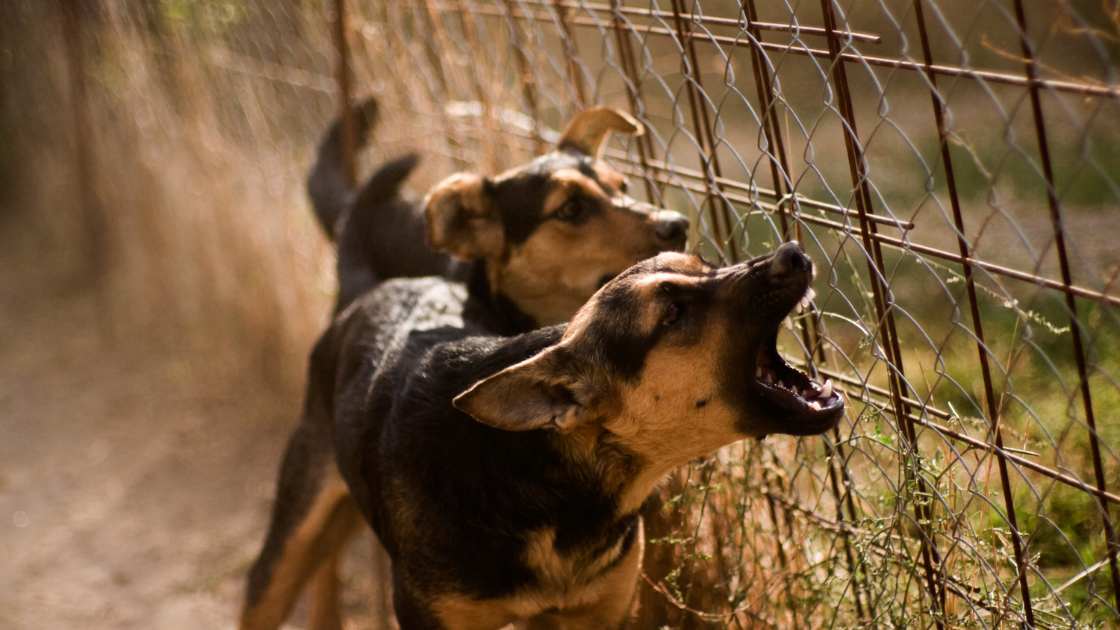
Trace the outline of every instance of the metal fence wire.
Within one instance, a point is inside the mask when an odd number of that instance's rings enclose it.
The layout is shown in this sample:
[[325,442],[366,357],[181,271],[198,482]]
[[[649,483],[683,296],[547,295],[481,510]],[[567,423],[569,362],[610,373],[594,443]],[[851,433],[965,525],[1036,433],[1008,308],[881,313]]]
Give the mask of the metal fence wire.
[[295,214],[308,214],[299,189],[316,136],[347,101],[369,94],[378,97],[385,115],[357,168],[415,148],[424,154],[417,189],[460,169],[498,172],[545,149],[570,115],[593,103],[625,108],[647,126],[644,137],[613,140],[607,158],[632,177],[639,197],[692,215],[692,249],[726,262],[761,253],[788,239],[798,239],[817,263],[816,298],[781,333],[783,354],[834,383],[850,401],[842,426],[822,438],[774,438],[737,444],[674,475],[651,519],[638,627],[1116,627],[1120,592],[1117,521],[1120,498],[1120,257],[1114,244],[1120,223],[1120,6],[1113,0],[633,0],[421,0],[412,1],[100,0],[70,18],[68,41],[96,116],[124,100],[153,117],[132,132],[169,147],[184,122],[238,149],[248,181],[276,182]]

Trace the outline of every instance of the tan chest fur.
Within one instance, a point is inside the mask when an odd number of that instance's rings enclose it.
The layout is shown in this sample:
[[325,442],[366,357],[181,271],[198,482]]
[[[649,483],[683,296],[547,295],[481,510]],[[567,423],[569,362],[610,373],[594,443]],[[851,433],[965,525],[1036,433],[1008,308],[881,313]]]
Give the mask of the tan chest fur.
[[[644,533],[639,519],[634,540],[622,556],[622,539],[612,549],[593,558],[579,554],[563,555],[555,551],[555,530],[543,530],[534,534],[526,548],[525,561],[538,575],[542,586],[508,597],[488,600],[478,600],[452,595],[441,597],[433,604],[442,622],[449,628],[457,630],[480,630],[498,628],[510,623],[529,619],[546,612],[552,617],[562,620],[569,611],[585,623],[603,624],[593,627],[609,627],[621,621],[630,605],[640,569],[644,543]],[[563,627],[569,624],[560,623],[551,625]]]

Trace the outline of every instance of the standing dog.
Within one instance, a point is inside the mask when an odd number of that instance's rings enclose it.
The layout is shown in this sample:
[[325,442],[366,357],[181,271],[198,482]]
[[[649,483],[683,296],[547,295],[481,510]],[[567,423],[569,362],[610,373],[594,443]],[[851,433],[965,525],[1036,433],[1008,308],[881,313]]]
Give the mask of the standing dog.
[[[599,157],[608,133],[643,134],[643,126],[624,112],[598,106],[571,119],[555,150],[492,178],[471,172],[455,174],[435,186],[421,205],[403,196],[398,189],[418,163],[413,154],[383,164],[358,190],[351,190],[343,176],[340,121],[325,133],[307,187],[320,225],[337,242],[340,307],[381,281],[399,277],[442,276],[463,281],[481,295],[489,295],[515,322],[505,332],[518,332],[567,320],[602,283],[637,261],[667,250],[681,250],[690,224],[684,216],[637,201],[627,195],[627,179]],[[371,99],[353,110],[358,139],[364,144],[377,115],[377,104]]]
[[[402,629],[489,629],[524,620],[530,628],[615,628],[625,619],[640,571],[643,537],[639,508],[661,478],[676,467],[739,439],[777,433],[811,435],[831,429],[842,415],[844,403],[828,382],[820,385],[787,364],[775,350],[778,326],[809,289],[813,266],[796,243],[786,243],[771,255],[719,270],[685,254],[664,254],[633,266],[600,289],[569,323],[510,337],[499,337],[466,320],[446,294],[455,286],[439,279],[393,280],[365,294],[337,317],[314,351],[308,401],[317,421],[331,423],[337,464],[353,497],[392,558],[396,613]],[[289,519],[282,506],[275,518]]]
[[[338,123],[327,132],[308,182],[318,221],[338,244],[339,296],[335,311],[342,312],[355,298],[390,278],[438,275],[465,280],[465,285],[436,281],[443,310],[456,312],[477,331],[511,335],[568,319],[604,282],[640,259],[684,246],[689,222],[678,213],[656,209],[627,197],[625,178],[598,157],[609,132],[642,133],[641,125],[621,112],[597,107],[573,118],[554,151],[493,178],[471,173],[456,174],[437,185],[420,205],[403,198],[398,188],[417,163],[413,155],[389,162],[372,175],[358,191],[349,191],[342,174]],[[302,421],[290,439],[283,461],[271,525],[263,548],[251,571],[242,628],[274,628],[283,622],[305,584],[311,580],[313,628],[337,628],[338,554],[359,524],[358,513],[334,462],[330,405],[331,387],[324,382],[326,342],[322,340],[313,352]],[[372,100],[356,110],[360,137],[367,136],[377,109]],[[403,313],[416,306],[404,295],[392,307]],[[385,324],[382,334],[392,334],[395,324]]]

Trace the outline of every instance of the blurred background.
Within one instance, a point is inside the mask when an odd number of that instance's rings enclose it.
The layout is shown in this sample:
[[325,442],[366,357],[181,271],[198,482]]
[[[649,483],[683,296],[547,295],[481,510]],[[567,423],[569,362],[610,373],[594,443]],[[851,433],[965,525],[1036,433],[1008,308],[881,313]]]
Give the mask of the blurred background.
[[[630,110],[649,130],[640,140],[615,139],[607,157],[632,176],[633,193],[693,218],[692,249],[714,259],[738,260],[797,237],[818,263],[815,304],[781,334],[784,354],[834,380],[850,399],[846,421],[825,439],[774,438],[734,446],[673,476],[652,516],[638,627],[1114,627],[1117,623],[1120,480],[1120,255],[1116,246],[1120,195],[1120,7],[1115,0],[671,0],[586,2],[582,0],[9,0],[0,6],[0,567],[0,627],[229,627],[236,617],[245,573],[262,540],[282,445],[297,416],[309,344],[326,322],[334,289],[333,252],[313,221],[303,185],[320,132],[351,100],[376,95],[383,112],[369,149],[356,157],[359,176],[386,158],[419,149],[424,161],[409,184],[416,193],[458,169],[495,173],[546,149],[570,115],[593,103]],[[346,609],[352,628],[388,628],[371,543],[363,539],[347,564]]]

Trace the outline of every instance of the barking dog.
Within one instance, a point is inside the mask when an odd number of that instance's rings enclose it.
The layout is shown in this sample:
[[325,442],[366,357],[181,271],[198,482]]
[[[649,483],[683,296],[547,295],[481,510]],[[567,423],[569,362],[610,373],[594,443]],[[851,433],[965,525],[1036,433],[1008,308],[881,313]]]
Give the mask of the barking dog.
[[[609,132],[640,135],[644,127],[624,112],[602,107],[587,110],[570,121],[555,150],[494,177],[466,172],[453,175],[434,187],[422,205],[403,197],[398,190],[418,162],[414,154],[388,162],[374,173],[359,190],[351,192],[342,173],[340,124],[336,122],[324,137],[307,186],[322,228],[338,241],[340,308],[379,282],[398,277],[442,276],[464,281],[481,296],[489,295],[513,320],[504,332],[514,333],[567,320],[603,282],[634,263],[662,251],[683,249],[690,222],[679,213],[659,209],[628,197],[626,178],[599,157]],[[377,106],[372,100],[354,109],[359,139],[364,142],[376,118]],[[456,261],[475,261],[471,266]]]
[[[338,466],[353,497],[392,557],[396,612],[402,628],[496,628],[521,619],[541,628],[612,628],[624,621],[640,571],[643,536],[639,507],[662,477],[676,467],[739,439],[777,433],[808,435],[830,430],[842,415],[844,404],[838,393],[789,366],[776,351],[777,327],[808,291],[813,266],[796,243],[786,243],[772,255],[718,270],[689,255],[665,253],[631,267],[600,289],[569,323],[510,337],[496,337],[446,308],[449,284],[438,279],[394,280],[367,293],[338,316],[313,353],[308,420],[328,427],[302,429],[332,432]],[[291,575],[289,554],[274,567],[274,576]],[[286,519],[281,501],[275,518]]]
[[[682,215],[640,203],[626,196],[626,179],[598,157],[609,132],[642,133],[641,125],[622,112],[597,107],[573,118],[554,151],[496,177],[461,172],[436,185],[421,205],[404,198],[398,190],[418,161],[411,155],[382,165],[357,191],[350,191],[341,172],[340,127],[336,122],[324,137],[308,186],[319,222],[338,245],[339,296],[336,310],[343,311],[354,299],[380,283],[393,278],[437,275],[464,281],[465,285],[432,280],[426,308],[457,313],[453,324],[489,334],[517,334],[570,318],[598,287],[621,270],[660,251],[683,248],[689,223]],[[328,350],[323,340],[312,354],[308,393],[300,425],[291,437],[283,460],[271,525],[263,548],[250,573],[243,628],[274,628],[283,622],[304,585],[311,580],[313,628],[337,628],[337,555],[360,523],[357,509],[336,469],[332,442],[331,403],[334,366],[321,357]],[[366,138],[377,112],[371,100],[355,111],[360,138]],[[393,313],[417,309],[412,297],[402,293]],[[378,337],[387,340],[398,324],[389,318]],[[380,299],[394,300],[394,291],[379,290]]]

